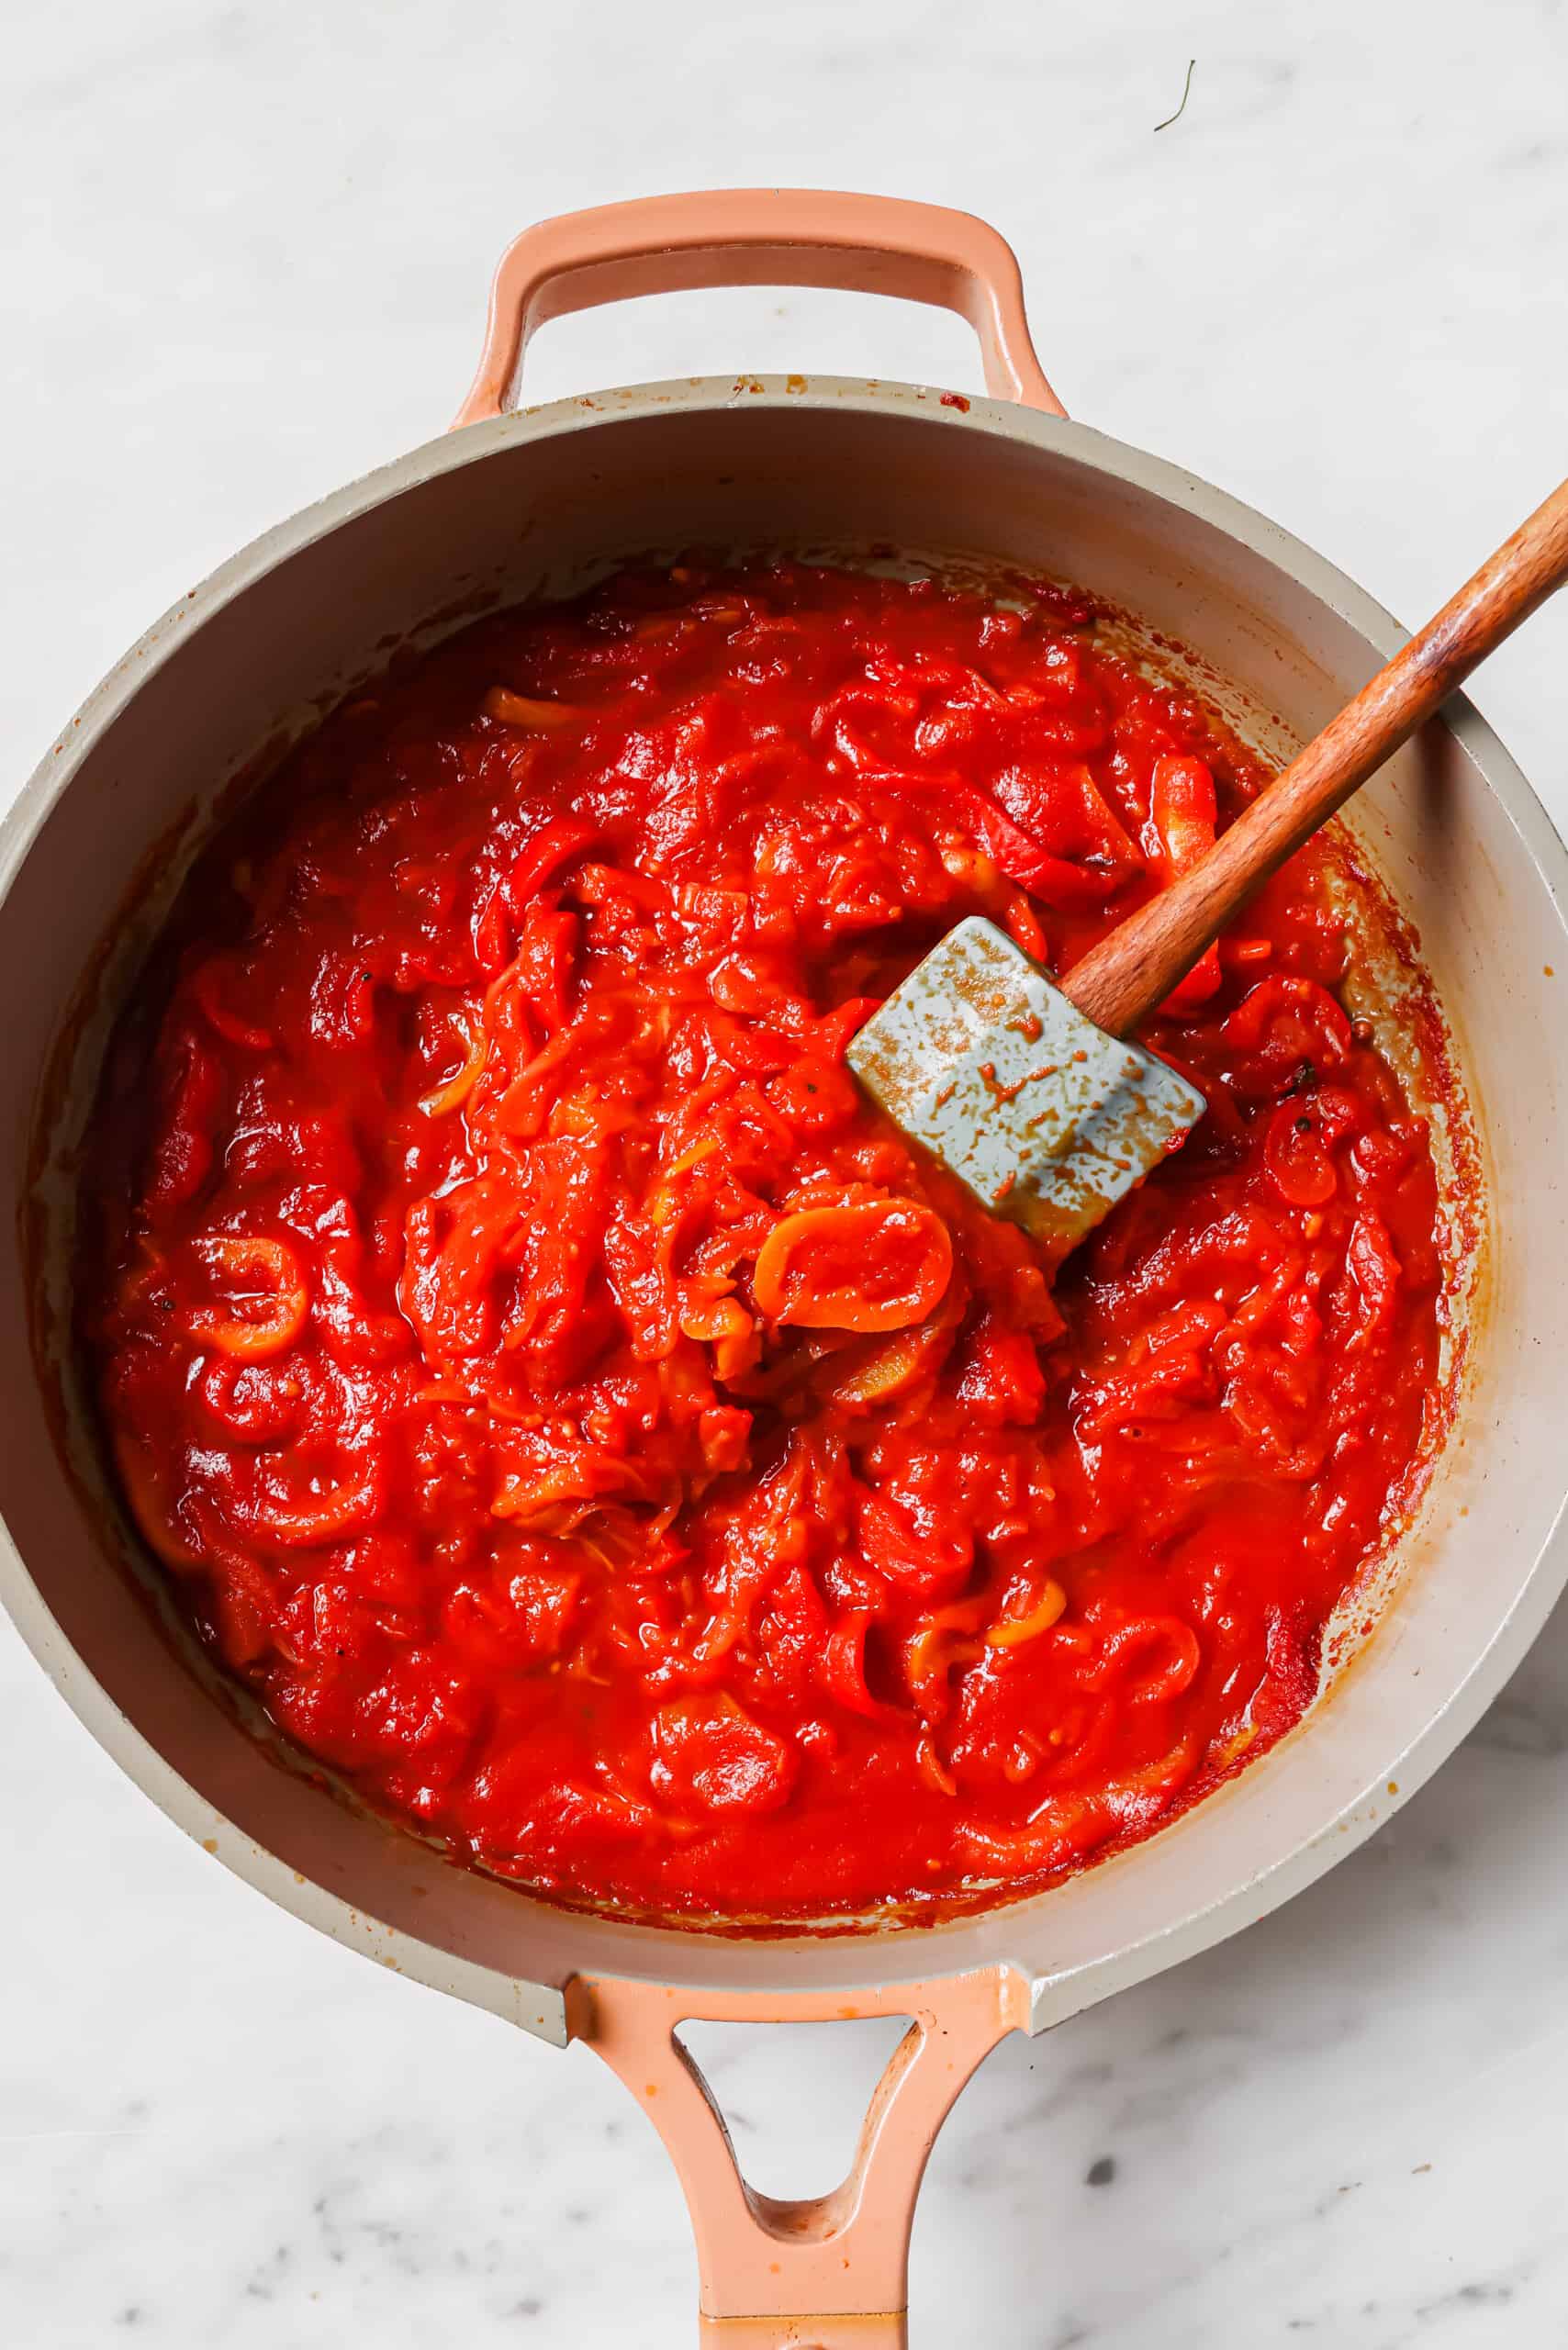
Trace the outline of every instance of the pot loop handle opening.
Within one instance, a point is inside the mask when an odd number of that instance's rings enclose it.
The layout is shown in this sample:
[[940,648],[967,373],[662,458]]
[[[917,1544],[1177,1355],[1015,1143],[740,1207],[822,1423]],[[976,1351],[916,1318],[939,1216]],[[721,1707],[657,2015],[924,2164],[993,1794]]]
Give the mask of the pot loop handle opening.
[[[657,2129],[681,2180],[696,2240],[700,2275],[700,2330],[703,2350],[905,2350],[908,2249],[916,2196],[933,2143],[958,2095],[986,2055],[1011,2030],[1029,2028],[1029,1984],[1012,1966],[997,1965],[954,1976],[857,1993],[738,1994],[590,1976],[575,1977],[566,1995],[569,2035],[591,2047],[618,2074]],[[683,2020],[790,2022],[883,2016],[908,2017],[910,2024],[872,2094],[853,2165],[842,2184],[826,2196],[793,2200],[767,2197],[750,2187],[740,2174],[725,2122],[700,2069],[674,2034]]]
[[496,418],[512,405],[530,334],[552,319],[618,300],[663,292],[745,285],[797,285],[879,293],[949,308],[968,320],[980,339],[987,392],[1054,415],[1066,413],[1040,366],[1030,338],[1017,258],[999,232],[970,214],[922,203],[858,194],[765,188],[664,196],[562,215],[524,230],[504,254],[493,284],[485,346],[476,378],[454,426]]

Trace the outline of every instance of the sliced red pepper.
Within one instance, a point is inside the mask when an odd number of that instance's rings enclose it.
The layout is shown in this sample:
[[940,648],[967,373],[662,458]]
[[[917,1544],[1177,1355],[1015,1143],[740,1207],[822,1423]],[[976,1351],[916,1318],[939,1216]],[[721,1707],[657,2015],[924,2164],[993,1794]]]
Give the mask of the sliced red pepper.
[[561,817],[549,822],[528,843],[511,865],[505,882],[506,897],[515,921],[521,922],[531,900],[561,867],[576,859],[599,838],[597,826],[574,817]]
[[481,703],[484,716],[510,726],[553,731],[584,718],[585,713],[572,705],[543,698],[523,696],[502,685],[490,688]]
[[297,1338],[309,1312],[309,1292],[294,1248],[282,1240],[255,1237],[214,1237],[197,1245],[197,1252],[213,1278],[227,1290],[222,1302],[196,1306],[186,1320],[192,1337],[224,1354],[253,1361],[282,1351]]
[[1046,850],[980,787],[955,775],[880,770],[865,778],[903,796],[935,800],[1005,876],[1057,911],[1092,911],[1103,908],[1126,879],[1126,867],[1081,865]]
[[837,1703],[874,1722],[904,1724],[906,1718],[900,1710],[874,1697],[868,1684],[865,1668],[865,1642],[872,1618],[865,1612],[854,1612],[839,1619],[822,1651],[820,1672],[823,1685]]
[[754,1281],[758,1308],[773,1321],[812,1327],[880,1333],[923,1321],[942,1298],[952,1272],[952,1245],[946,1225],[934,1211],[903,1200],[888,1200],[804,1210],[782,1219],[769,1235],[756,1260]]
[[1264,1160],[1275,1187],[1291,1205],[1309,1209],[1323,1206],[1333,1195],[1338,1186],[1338,1172],[1321,1119],[1316,1115],[1311,1096],[1302,1096],[1281,1103],[1271,1119]]
[[510,960],[510,940],[504,879],[498,878],[476,906],[470,929],[475,956],[480,970],[487,975],[498,974]]
[[1264,1057],[1271,1069],[1285,1076],[1308,1059],[1338,1065],[1348,1058],[1354,1042],[1348,1016],[1325,988],[1314,979],[1288,972],[1276,972],[1260,980],[1225,1020],[1223,1034],[1228,1046]]
[[191,993],[209,1024],[219,1036],[248,1050],[262,1051],[273,1048],[274,1040],[271,1033],[244,1019],[224,1000],[234,977],[234,957],[219,956],[202,964],[190,981]]
[[945,787],[944,797],[978,844],[1008,878],[1058,912],[1087,911],[1102,908],[1121,887],[1126,877],[1126,868],[1081,865],[1046,851],[979,787],[956,781]]
[[[1167,886],[1196,867],[1215,845],[1217,811],[1213,775],[1205,763],[1196,757],[1166,755],[1155,759],[1151,781],[1150,824],[1156,838],[1155,864]],[[1217,946],[1211,945],[1162,1003],[1162,1012],[1180,1014],[1206,1002],[1221,984],[1222,973]]]
[[1358,1351],[1369,1346],[1391,1321],[1401,1280],[1401,1269],[1384,1223],[1373,1211],[1364,1210],[1358,1217],[1347,1248],[1347,1271],[1361,1300],[1361,1316],[1349,1344]]

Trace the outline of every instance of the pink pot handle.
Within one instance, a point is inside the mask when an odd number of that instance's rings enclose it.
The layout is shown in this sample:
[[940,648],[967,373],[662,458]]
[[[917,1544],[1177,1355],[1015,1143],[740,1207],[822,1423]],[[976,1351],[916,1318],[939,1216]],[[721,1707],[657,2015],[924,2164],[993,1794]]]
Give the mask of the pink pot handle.
[[1019,268],[1011,248],[993,228],[964,212],[901,199],[833,192],[757,189],[663,196],[560,216],[527,229],[507,249],[494,280],[485,348],[475,382],[454,422],[459,426],[498,416],[511,403],[530,334],[551,319],[622,298],[719,285],[790,284],[877,292],[947,308],[969,320],[980,341],[988,392],[1058,416],[1066,413],[1042,371],[1028,331]]
[[[684,2188],[697,2244],[702,2341],[713,2350],[904,2350],[907,2258],[915,2199],[932,2144],[957,2096],[981,2061],[1008,2031],[1028,2026],[1028,1985],[1012,1968],[999,1966],[879,1992],[771,1997],[680,1989],[613,1978],[577,1977],[567,1994],[571,2036],[593,2047],[638,2098],[666,2143]],[[907,2017],[911,2023],[873,2093],[853,2165],[842,2184],[823,2198],[782,2201],[754,2191],[740,2176],[725,2124],[700,2070],[673,2035],[683,2020],[798,2021],[879,2015]]]

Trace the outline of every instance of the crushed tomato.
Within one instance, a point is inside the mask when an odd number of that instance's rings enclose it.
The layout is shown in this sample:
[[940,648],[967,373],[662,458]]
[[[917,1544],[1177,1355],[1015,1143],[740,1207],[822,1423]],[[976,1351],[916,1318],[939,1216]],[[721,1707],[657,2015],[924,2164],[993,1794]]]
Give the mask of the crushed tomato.
[[843,1066],[857,1024],[946,928],[982,911],[1058,968],[1196,856],[1263,777],[1199,705],[1101,643],[1088,606],[1046,588],[1007,606],[943,588],[808,566],[627,572],[574,605],[489,618],[339,710],[221,834],[186,890],[112,1051],[85,1180],[83,1331],[127,1499],[206,1639],[308,1752],[465,1856],[549,1893],[654,1913],[788,1919],[1030,1886],[1151,1827],[1281,1735],[1311,1698],[1323,1626],[1409,1491],[1435,1412],[1440,1268],[1428,1132],[1338,1000],[1347,938],[1324,849],[1295,859],[1149,1030],[1211,1101],[1200,1130],[1053,1278],[1018,1230],[990,1216],[871,1110]]

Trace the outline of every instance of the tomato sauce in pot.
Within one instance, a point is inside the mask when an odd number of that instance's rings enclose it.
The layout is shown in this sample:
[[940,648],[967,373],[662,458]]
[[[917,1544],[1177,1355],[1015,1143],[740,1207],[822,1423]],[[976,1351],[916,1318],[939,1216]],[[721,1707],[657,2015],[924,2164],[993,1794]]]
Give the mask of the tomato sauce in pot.
[[787,564],[627,571],[574,604],[488,618],[341,708],[223,831],[188,884],[112,1048],[84,1183],[82,1334],[127,1503],[203,1639],[308,1753],[457,1853],[554,1897],[666,1915],[785,1920],[1024,1891],[1150,1829],[1280,1737],[1315,1694],[1324,1626],[1408,1500],[1437,1418],[1441,1261],[1428,1127],[1342,1002],[1348,890],[1319,846],[1294,860],[1167,1002],[1146,1040],[1195,1080],[1211,1106],[1194,1136],[1058,1270],[902,1137],[856,1088],[843,1054],[859,1023],[949,926],[980,911],[1057,970],[1201,853],[1265,776],[1203,706],[1101,642],[1090,604],[1045,588],[1003,605],[941,585]]

